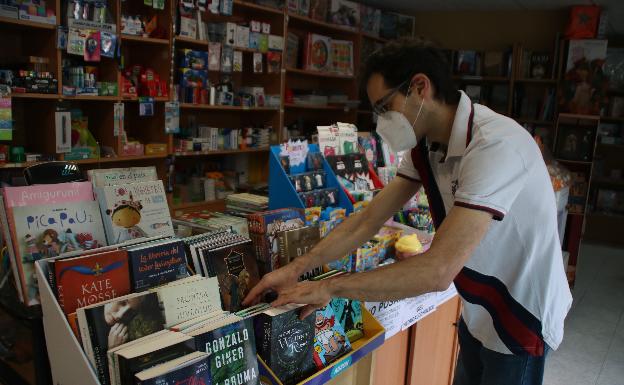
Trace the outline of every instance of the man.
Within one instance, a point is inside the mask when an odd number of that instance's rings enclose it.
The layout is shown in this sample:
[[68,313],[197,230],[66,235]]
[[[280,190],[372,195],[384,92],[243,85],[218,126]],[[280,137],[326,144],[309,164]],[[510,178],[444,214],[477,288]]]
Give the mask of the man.
[[[309,304],[303,311],[304,315],[328,302],[332,296],[370,301],[393,300],[446,289],[453,281],[463,300],[462,318],[459,324],[460,353],[455,381],[457,385],[490,385],[541,384],[547,350],[557,348],[563,338],[563,322],[572,301],[564,272],[557,228],[555,200],[548,173],[538,148],[528,133],[514,121],[470,100],[466,94],[454,88],[449,66],[443,54],[428,42],[410,40],[391,43],[369,57],[363,75],[369,99],[378,117],[377,131],[394,151],[406,151],[396,178],[375,197],[365,211],[349,218],[309,253],[281,269],[266,275],[247,297],[247,303],[256,302],[266,290],[277,291],[278,297],[273,304],[300,303]],[[317,282],[296,282],[301,273],[338,258],[370,239],[382,225],[412,197],[421,186],[425,187],[437,232],[429,251],[375,270]]]

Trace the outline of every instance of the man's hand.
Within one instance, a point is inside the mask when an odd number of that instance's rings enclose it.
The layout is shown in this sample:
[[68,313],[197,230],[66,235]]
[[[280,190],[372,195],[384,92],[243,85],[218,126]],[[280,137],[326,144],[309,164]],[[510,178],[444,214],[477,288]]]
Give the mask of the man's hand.
[[115,323],[111,328],[108,337],[108,349],[110,349],[120,345],[124,343],[128,340],[128,333],[127,326],[122,323]]
[[307,304],[300,312],[300,318],[302,319],[306,317],[317,309],[326,306],[330,301],[332,297],[328,278],[328,280],[314,281],[307,281],[301,282],[294,286],[285,289],[278,292],[279,296],[271,305],[275,307],[285,305],[290,303]]
[[263,277],[257,285],[256,284],[245,298],[242,303],[243,306],[247,306],[254,305],[262,301],[262,296],[267,292],[272,291],[279,293],[286,289],[296,285],[299,277],[302,273],[300,264],[295,262],[299,259],[297,259],[286,266],[265,275]]

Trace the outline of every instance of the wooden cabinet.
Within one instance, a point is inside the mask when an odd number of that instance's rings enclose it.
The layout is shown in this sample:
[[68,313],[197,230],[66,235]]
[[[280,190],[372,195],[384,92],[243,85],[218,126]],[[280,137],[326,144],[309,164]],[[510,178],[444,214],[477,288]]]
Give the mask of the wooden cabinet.
[[412,327],[410,338],[410,350],[408,362],[406,385],[448,385],[452,384],[458,349],[456,323],[460,314],[460,297],[455,297],[437,308],[435,312],[427,316]]

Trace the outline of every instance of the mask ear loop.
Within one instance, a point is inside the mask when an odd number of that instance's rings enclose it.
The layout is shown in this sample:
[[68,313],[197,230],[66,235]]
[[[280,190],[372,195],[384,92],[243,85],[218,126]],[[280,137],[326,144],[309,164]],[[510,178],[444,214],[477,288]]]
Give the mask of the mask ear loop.
[[[411,125],[413,129],[414,125],[418,119],[422,110],[424,103],[424,98],[422,98],[420,106],[416,117],[412,123],[411,124]],[[409,97],[411,90],[411,83],[409,88],[408,88],[404,102],[403,109],[403,115],[404,114],[407,101],[408,96]]]

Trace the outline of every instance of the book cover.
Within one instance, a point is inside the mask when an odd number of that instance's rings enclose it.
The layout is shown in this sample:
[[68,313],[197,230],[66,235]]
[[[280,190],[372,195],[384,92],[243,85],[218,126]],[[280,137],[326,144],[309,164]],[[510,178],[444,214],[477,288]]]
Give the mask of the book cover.
[[135,350],[131,352],[121,350],[116,353],[118,356],[118,368],[120,381],[120,385],[126,385],[135,384],[134,379],[136,374],[152,367],[184,356],[190,353],[194,352],[193,338],[177,332],[173,332],[173,338],[164,338],[153,340],[147,343],[138,346],[140,351]]
[[285,58],[286,68],[298,68],[299,42],[299,37],[295,34],[291,32],[288,32],[286,42]]
[[413,16],[398,14],[397,34],[399,38],[406,38],[404,37],[410,38],[414,36],[415,19]]
[[147,167],[114,168],[106,169],[93,169],[87,171],[88,178],[92,183],[94,188],[99,187],[142,182],[154,181],[158,179],[158,175],[154,166]]
[[531,56],[530,63],[530,78],[541,79],[546,78],[550,74],[551,58],[551,54],[547,52],[533,52]]
[[84,308],[77,309],[78,323],[85,352],[93,365],[101,383],[105,385],[110,384],[107,351],[112,348],[162,330],[165,321],[160,309],[157,293],[143,292],[145,293],[131,294]]
[[323,368],[351,350],[350,342],[340,322],[338,322],[332,306],[329,305],[317,310],[315,316],[314,354],[313,352],[314,361],[318,369]]
[[330,301],[330,305],[333,309],[337,320],[345,332],[350,342],[352,343],[364,336],[363,329],[363,323],[361,307],[361,301],[342,298],[334,298]]
[[456,62],[455,73],[461,75],[476,75],[477,67],[477,52],[469,50],[458,50],[456,53]]
[[379,36],[381,20],[381,10],[368,6],[360,4],[361,18],[361,28],[363,32],[370,34],[374,36]]
[[14,226],[14,233],[18,250],[16,256],[20,261],[26,288],[26,293],[32,304],[38,303],[39,292],[34,269],[34,262],[40,259],[55,257],[66,252],[91,249],[106,245],[106,240],[97,202],[91,201],[74,202],[14,207],[12,219]]
[[206,353],[198,352],[194,352],[147,369],[135,374],[135,380],[137,385],[212,385],[208,359]]
[[158,294],[159,301],[164,315],[165,323],[165,327],[170,327],[187,321],[195,317],[216,312],[221,312],[222,306],[219,295],[219,285],[217,279],[198,276],[196,275],[158,288],[153,290]]
[[266,54],[267,66],[267,72],[270,73],[279,73],[281,69],[282,53],[278,52],[271,51]]
[[272,370],[284,385],[293,385],[306,378],[315,371],[315,364],[313,359],[315,327],[315,315],[311,314],[303,320],[299,319],[299,305],[288,305],[283,307],[271,309],[259,314],[254,317],[254,324],[256,340],[256,347],[259,355]]
[[359,8],[360,4],[352,1],[344,0],[330,0],[330,22],[355,29],[360,26],[360,10]]
[[158,236],[174,236],[174,233],[164,187],[162,181],[143,182],[117,186],[106,186],[95,189],[105,227],[107,237],[109,244],[116,244],[136,238]]
[[[314,226],[307,226],[302,228],[285,231],[278,233],[280,261],[278,266],[282,267],[286,265],[296,258],[306,254],[320,241],[320,231],[318,227]],[[306,273],[300,277],[300,280],[310,279],[323,273],[322,267],[319,267]]]
[[381,12],[380,33],[380,37],[387,39],[396,39],[398,36],[398,14],[391,12]]
[[18,207],[36,205],[46,205],[60,203],[84,202],[93,200],[93,191],[90,182],[74,182],[58,184],[11,187],[2,188],[3,201],[6,217],[6,224],[3,224],[11,238],[6,243],[13,248],[8,253],[13,257],[11,263],[15,276],[15,282],[21,286],[17,289],[23,302],[29,305],[35,305],[39,303],[37,296],[38,289],[33,265],[34,261],[23,263],[19,253],[20,243],[15,233],[15,223],[13,213],[13,208]]
[[310,3],[309,17],[316,20],[323,21],[327,20],[329,5],[329,0],[311,0]]
[[330,71],[332,62],[331,57],[331,38],[313,33],[308,33],[306,40],[306,46],[304,52],[304,65],[306,70],[319,71]]
[[207,353],[213,385],[227,385],[231,384],[244,385],[259,385],[259,377],[254,330],[251,319],[245,319],[222,326],[210,331],[195,336],[195,349]]
[[133,291],[141,291],[186,277],[188,274],[186,267],[187,263],[184,244],[181,240],[173,240],[171,241],[159,242],[128,249],[128,259],[130,264],[131,270],[132,287]]
[[353,75],[353,42],[348,40],[339,40],[331,39],[331,57],[332,63],[331,67],[333,72],[344,75]]
[[303,210],[291,208],[269,211],[248,215],[249,231],[256,250],[256,254],[259,264],[260,274],[263,275],[271,271],[279,266],[279,246],[277,234],[282,231],[303,227],[305,223],[305,218]]
[[130,279],[127,253],[122,250],[113,250],[101,253],[84,255],[79,257],[55,260],[54,267],[57,299],[65,314],[74,313],[77,308],[84,307],[125,295],[130,292]]
[[245,242],[209,251],[202,256],[202,258],[207,258],[206,265],[210,265],[218,280],[223,306],[223,310],[233,312],[243,309],[241,303],[252,288],[258,283],[260,278],[256,259],[253,246],[251,240],[246,240]]

